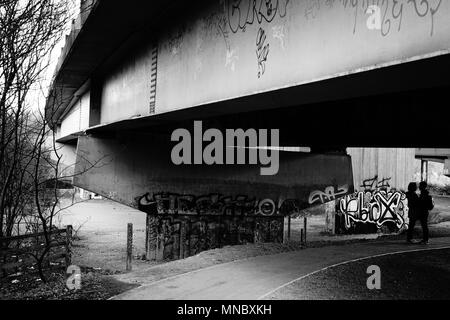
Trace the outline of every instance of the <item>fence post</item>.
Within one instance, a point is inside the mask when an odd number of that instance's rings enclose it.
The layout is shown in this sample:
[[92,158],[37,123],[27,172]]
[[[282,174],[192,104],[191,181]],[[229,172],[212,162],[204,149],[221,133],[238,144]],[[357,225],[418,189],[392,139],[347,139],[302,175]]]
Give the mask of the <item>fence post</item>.
[[289,242],[291,238],[291,215],[289,215],[288,218],[288,232],[287,236]]
[[180,240],[179,248],[180,252],[179,255],[180,259],[184,259],[185,257],[185,251],[186,233],[186,225],[185,221],[182,221],[180,227],[180,235],[179,242]]
[[307,238],[307,218],[305,215],[304,220],[304,243],[306,246]]
[[150,259],[149,246],[149,242],[150,224],[150,217],[148,213],[146,213],[146,229],[145,246],[145,259],[148,260]]
[[66,268],[67,268],[71,265],[72,251],[71,247],[72,245],[72,233],[73,229],[72,225],[67,225],[66,228],[66,251],[65,260]]
[[133,231],[133,227],[132,223],[128,223],[127,230],[127,252],[126,265],[126,269],[127,271],[131,271],[132,269],[132,245]]

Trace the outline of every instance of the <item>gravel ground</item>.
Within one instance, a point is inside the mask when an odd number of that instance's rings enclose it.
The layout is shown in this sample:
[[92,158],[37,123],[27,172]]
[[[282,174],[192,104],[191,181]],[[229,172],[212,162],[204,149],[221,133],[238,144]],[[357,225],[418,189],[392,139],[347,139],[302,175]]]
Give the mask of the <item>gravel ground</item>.
[[86,300],[103,300],[135,287],[135,285],[121,282],[112,277],[109,272],[83,267],[81,270],[81,289],[77,290],[69,290],[66,286],[66,276],[64,268],[53,269],[46,272],[46,278],[47,282],[43,283],[37,275],[28,273],[14,275],[0,279],[0,300],[73,300],[77,299]]
[[133,223],[133,253],[136,258],[134,262],[134,267],[139,268],[141,262],[138,258],[142,256],[145,252],[145,213],[137,210],[109,200],[91,200],[78,203],[67,209],[61,214],[60,225],[72,224],[76,233],[76,241],[74,242],[72,263],[81,266],[87,266],[109,270],[112,272],[124,272],[126,264],[126,251],[127,223]]
[[[275,292],[270,298],[286,300],[334,299],[351,300],[383,300],[387,299],[404,300],[450,299],[450,250],[436,250],[434,251],[408,253],[369,259],[334,267],[307,277]],[[381,272],[381,290],[368,290],[366,283],[368,277],[367,268],[372,265],[379,265]]]

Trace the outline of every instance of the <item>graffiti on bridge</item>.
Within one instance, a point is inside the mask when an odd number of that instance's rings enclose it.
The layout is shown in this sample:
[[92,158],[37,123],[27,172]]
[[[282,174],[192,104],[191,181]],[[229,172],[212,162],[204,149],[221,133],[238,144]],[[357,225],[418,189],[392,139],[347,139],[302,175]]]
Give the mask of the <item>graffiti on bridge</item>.
[[348,192],[349,187],[345,185],[337,188],[331,187],[325,188],[325,192],[310,192],[306,189],[302,196],[296,199],[290,198],[275,200],[268,198],[260,199],[245,195],[229,196],[216,193],[201,195],[190,195],[167,192],[147,193],[137,198],[138,208],[148,214],[147,225],[147,245],[150,249],[149,258],[158,260],[183,258],[210,249],[230,245],[258,242],[283,242],[284,220],[285,215],[297,216],[305,214],[304,210],[312,205],[308,202],[308,194],[313,203],[337,197]]
[[393,222],[398,229],[407,228],[407,213],[408,211],[406,195],[403,193],[398,191],[388,192],[380,190],[381,191],[361,191],[351,195],[347,196],[340,200],[339,206],[340,212],[344,213],[346,227],[351,228],[351,221],[365,223],[375,223],[379,229],[384,224],[388,222]]
[[175,259],[185,258],[198,253],[202,251],[221,247],[227,245],[233,245],[260,242],[282,242],[283,238],[283,216],[272,217],[258,216],[209,216],[149,215],[147,231],[148,230],[147,243],[149,250],[148,259],[156,260]]
[[[269,53],[270,44],[267,39],[267,35],[265,31],[261,26],[262,22],[271,23],[277,15],[278,16],[283,19],[287,13],[287,6],[290,0],[234,0],[232,1],[228,1],[227,12],[227,18],[229,27],[232,33],[236,33],[240,30],[245,33],[247,26],[257,23],[259,26],[256,36],[257,77],[261,78],[264,74],[266,70],[266,64]],[[275,34],[280,40],[280,26],[275,26],[279,28],[274,30],[279,31]],[[284,39],[281,38],[281,45],[284,50]]]
[[[281,207],[277,208],[275,201],[268,199],[260,200],[246,196],[226,196],[216,193],[198,196],[161,192],[152,195],[148,193],[138,199],[138,208],[148,214],[147,225],[147,245],[149,249],[149,259],[159,260],[184,258],[202,251],[227,245],[231,245],[256,242],[283,242],[283,215],[280,213],[285,211],[290,201],[284,201]],[[288,208],[294,208],[291,204]]]
[[303,210],[318,201],[322,203],[327,201],[336,199],[348,193],[349,188],[348,185],[338,186],[337,193],[333,187],[325,187],[325,192],[316,190],[310,193],[309,198],[304,200],[300,198],[295,199],[289,198],[278,201],[273,200],[269,198],[259,199],[245,195],[229,196],[223,195],[219,193],[213,193],[198,196],[166,192],[160,192],[152,194],[147,193],[137,199],[139,209],[148,212],[153,205],[153,213],[161,215],[200,215],[217,216],[221,215],[240,216],[284,216],[294,214],[299,214]]
[[339,215],[344,215],[345,228],[349,229],[357,223],[372,224],[379,228],[388,223],[393,223],[398,230],[408,228],[408,208],[406,194],[391,188],[389,182],[392,178],[387,178],[379,179],[377,175],[373,178],[364,180],[361,186],[363,190],[344,197],[340,199],[337,210]]
[[365,179],[360,187],[364,189],[364,191],[379,190],[386,190],[391,189],[390,183],[389,183],[392,178],[382,178],[380,181],[377,174],[373,178],[369,179]]
[[[443,1],[441,0],[395,0],[391,1],[387,0],[307,0],[310,2],[304,14],[316,16],[318,11],[323,7],[331,8],[336,5],[340,5],[345,10],[349,9],[354,10],[354,20],[353,33],[357,32],[357,20],[359,16],[366,16],[372,7],[377,7],[380,21],[380,32],[383,37],[387,36],[396,27],[398,32],[401,30],[406,19],[404,15],[409,10],[416,16],[421,19],[429,19],[430,27],[430,36],[433,36],[435,31],[435,16],[439,10]],[[322,1],[324,5],[320,5]]]
[[237,33],[240,30],[245,32],[248,25],[252,25],[256,22],[260,25],[263,21],[271,23],[278,14],[282,18],[286,16],[289,0],[229,0],[227,10],[229,27],[233,33]]
[[266,42],[266,34],[264,30],[265,29],[259,28],[256,39],[256,52],[258,64],[258,78],[260,78],[265,72],[265,66],[269,52],[270,44]]
[[320,190],[316,190],[310,193],[310,195],[308,201],[309,204],[313,204],[317,203],[322,204],[328,201],[336,200],[338,198],[347,194],[349,189],[348,185],[342,185],[344,186],[339,186],[336,191],[334,186],[330,186],[326,188],[325,189],[324,191]]
[[185,195],[174,193],[159,192],[152,195],[148,193],[139,198],[138,202],[140,207],[145,211],[146,207],[153,205],[155,206],[157,214],[199,215],[230,215],[243,216],[252,215],[271,216],[280,214],[280,210],[277,207],[276,203],[271,199],[264,199],[260,200],[253,197],[252,198],[245,195],[231,196],[225,196],[218,193],[213,193],[199,196],[191,195]]

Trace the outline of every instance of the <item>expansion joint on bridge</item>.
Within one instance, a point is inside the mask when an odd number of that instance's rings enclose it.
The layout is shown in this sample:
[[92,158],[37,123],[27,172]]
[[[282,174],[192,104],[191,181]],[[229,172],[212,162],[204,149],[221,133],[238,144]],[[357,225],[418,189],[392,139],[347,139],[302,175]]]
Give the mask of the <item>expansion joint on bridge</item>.
[[156,95],[157,75],[157,66],[158,50],[158,46],[155,44],[152,51],[151,66],[150,90],[150,114],[154,114],[155,112],[156,100]]

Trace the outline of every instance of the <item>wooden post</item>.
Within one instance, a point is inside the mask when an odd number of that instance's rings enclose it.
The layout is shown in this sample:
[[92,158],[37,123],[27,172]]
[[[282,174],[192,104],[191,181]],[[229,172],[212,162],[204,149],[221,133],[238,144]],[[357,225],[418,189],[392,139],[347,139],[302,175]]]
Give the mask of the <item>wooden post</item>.
[[301,235],[300,240],[301,244],[304,244],[304,230],[302,229],[299,231],[301,232],[300,237]]
[[287,237],[289,242],[291,238],[291,217],[289,214],[288,219],[288,235]]
[[65,260],[66,268],[67,268],[71,265],[72,251],[71,247],[72,245],[72,233],[73,229],[72,225],[67,225],[66,228],[66,249]]
[[127,252],[126,265],[126,269],[127,271],[131,271],[132,269],[132,246],[133,228],[132,223],[128,223],[127,232]]
[[304,242],[306,246],[307,238],[307,218],[305,215],[304,220]]
[[186,252],[185,250],[186,254],[187,252],[186,257],[190,257],[191,255],[191,235],[192,225],[191,221],[188,220],[186,226],[187,227],[186,234],[186,245],[187,243]]
[[148,213],[146,213],[146,229],[145,246],[145,259],[148,260],[150,259],[149,246],[149,238],[150,228],[149,223],[150,225],[150,218]]
[[180,251],[179,254],[180,259],[184,259],[185,257],[185,251],[186,233],[186,225],[185,221],[181,221],[180,227],[179,248]]

